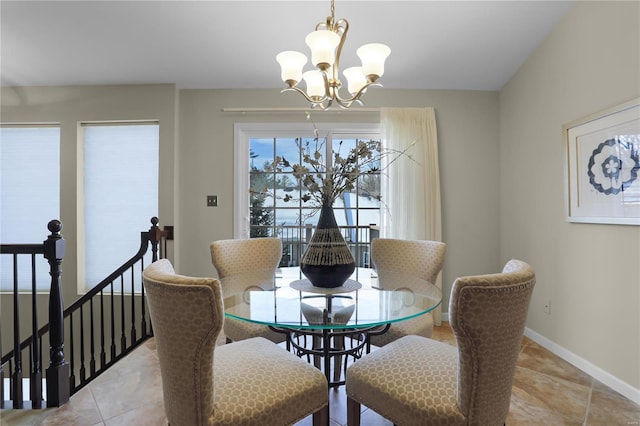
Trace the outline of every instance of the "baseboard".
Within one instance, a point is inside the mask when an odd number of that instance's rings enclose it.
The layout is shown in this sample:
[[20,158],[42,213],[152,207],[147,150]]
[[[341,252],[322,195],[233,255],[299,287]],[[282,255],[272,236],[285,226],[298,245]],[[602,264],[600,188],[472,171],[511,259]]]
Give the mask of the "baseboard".
[[[589,375],[633,402],[640,405],[640,389],[635,388],[604,370],[536,332],[526,327],[524,335],[551,352]],[[442,313],[442,321],[449,321],[448,313]]]
[[637,389],[616,377],[599,367],[586,360],[529,328],[525,328],[525,336],[529,338],[538,344],[571,364],[622,395],[640,406],[640,389]]

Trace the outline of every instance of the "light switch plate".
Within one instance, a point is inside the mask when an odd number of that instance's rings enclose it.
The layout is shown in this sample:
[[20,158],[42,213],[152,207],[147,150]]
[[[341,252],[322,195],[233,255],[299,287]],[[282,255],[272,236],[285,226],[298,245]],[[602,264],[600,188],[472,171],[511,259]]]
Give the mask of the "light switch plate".
[[217,207],[218,205],[218,199],[216,195],[208,195],[207,198],[207,206],[212,207]]

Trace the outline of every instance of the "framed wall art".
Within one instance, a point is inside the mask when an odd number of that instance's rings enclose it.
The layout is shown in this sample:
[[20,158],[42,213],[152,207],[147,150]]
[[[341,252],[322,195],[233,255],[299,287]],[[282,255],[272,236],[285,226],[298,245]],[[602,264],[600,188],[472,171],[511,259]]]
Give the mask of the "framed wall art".
[[573,222],[640,225],[640,97],[623,104],[575,121],[562,127],[566,146],[567,220]]

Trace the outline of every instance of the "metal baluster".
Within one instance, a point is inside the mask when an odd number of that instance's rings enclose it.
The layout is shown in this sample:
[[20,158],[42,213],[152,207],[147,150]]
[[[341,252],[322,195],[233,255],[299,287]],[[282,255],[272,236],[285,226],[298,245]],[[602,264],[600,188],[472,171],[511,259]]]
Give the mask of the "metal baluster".
[[[28,368],[30,369],[33,364],[32,347],[32,346],[31,342],[29,342],[26,347],[27,348],[23,348],[24,351],[26,349],[26,355],[28,358],[28,364],[27,362]],[[33,395],[33,391],[31,388],[31,372],[29,369],[29,375],[28,373],[29,393],[29,400],[31,400]]]
[[120,304],[121,310],[120,308],[121,314],[121,342],[120,355],[125,351],[126,347],[125,323],[125,319],[124,286],[124,276],[122,275],[120,276],[121,286],[121,295]]
[[135,270],[132,264],[131,271],[131,343],[134,344],[137,340],[137,334],[135,326],[136,317],[135,310],[135,278],[134,274]]
[[79,344],[80,350],[80,385],[84,384],[86,379],[85,361],[85,357],[84,355],[85,351],[84,336],[84,305],[80,305],[79,323],[80,325],[80,346]]
[[111,289],[110,290],[111,308],[110,306],[111,314],[111,355],[110,362],[113,362],[116,356],[115,335],[115,318],[114,295],[114,285],[112,281],[110,284]]
[[162,244],[160,252],[160,258],[166,258],[167,256],[167,239],[165,234],[165,238],[162,240]]
[[[142,334],[143,338],[149,336],[147,328],[145,310],[145,291],[143,283],[141,283],[141,302],[140,306],[141,312],[141,326]],[[145,267],[144,262],[144,258],[142,260],[141,269],[143,272]]]
[[75,368],[75,347],[74,342],[73,319],[73,311],[69,315],[70,326],[69,330],[70,338],[70,366],[71,373],[70,380],[70,384],[73,389],[76,385]]
[[32,335],[31,354],[32,368],[30,380],[30,397],[32,404],[32,408],[42,408],[42,377],[39,353],[38,329],[37,312],[36,287],[36,257],[34,252],[31,256],[31,263],[32,269],[31,273],[32,277]]
[[92,378],[95,374],[96,369],[95,368],[96,363],[95,362],[95,350],[94,327],[94,315],[93,300],[92,296],[89,301],[90,305],[90,374]]
[[39,365],[42,366],[43,364],[43,353],[42,349],[43,345],[42,344],[43,336],[39,335],[38,338],[39,347],[38,354]]
[[[13,375],[13,364],[12,359],[9,359],[9,377],[11,378]],[[13,386],[9,386],[9,400],[13,400]]]
[[103,288],[100,292],[100,306],[101,318],[100,325],[101,323],[100,332],[100,345],[101,349],[100,356],[100,365],[102,370],[106,364],[105,341],[105,333],[104,310],[104,299]]
[[13,399],[13,409],[19,409],[23,408],[22,379],[22,363],[20,347],[19,309],[18,292],[18,277],[17,254],[13,254],[13,273],[14,293],[13,297],[14,319],[14,348],[15,370],[13,375],[11,384]]

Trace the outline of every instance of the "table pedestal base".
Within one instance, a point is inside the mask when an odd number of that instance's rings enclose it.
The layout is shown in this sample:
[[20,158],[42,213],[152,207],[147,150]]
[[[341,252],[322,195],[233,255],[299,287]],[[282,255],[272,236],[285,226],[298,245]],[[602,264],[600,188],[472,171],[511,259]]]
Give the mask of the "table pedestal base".
[[301,357],[306,356],[308,363],[313,360],[313,364],[324,372],[330,388],[345,384],[347,366],[350,362],[354,362],[370,351],[370,335],[382,334],[388,330],[390,325],[379,326],[355,329],[300,329],[282,328],[270,326],[272,330],[286,335],[286,349]]

